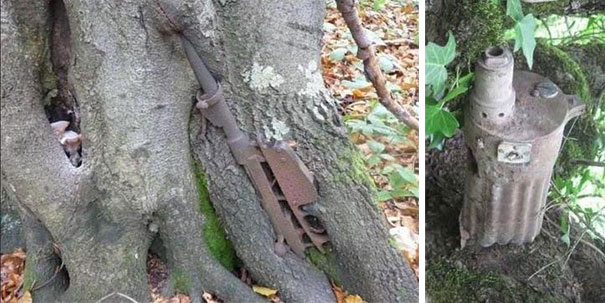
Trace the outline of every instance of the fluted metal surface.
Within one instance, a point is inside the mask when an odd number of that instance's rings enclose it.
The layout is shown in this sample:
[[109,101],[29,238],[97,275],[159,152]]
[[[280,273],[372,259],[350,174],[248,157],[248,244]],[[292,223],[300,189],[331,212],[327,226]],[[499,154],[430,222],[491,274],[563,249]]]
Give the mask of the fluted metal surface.
[[[511,86],[510,77],[500,76],[510,70],[512,62],[508,58],[509,52],[489,49],[483,63],[486,67],[476,76],[485,78],[476,80],[470,100],[465,110],[464,137],[470,154],[466,172],[464,204],[460,216],[461,246],[478,244],[485,247],[495,244],[520,244],[534,241],[541,229],[552,171],[562,142],[564,126],[570,119],[579,115],[584,111],[584,105],[574,96],[566,95],[551,81],[534,73],[515,71]],[[515,96],[514,104],[511,109],[508,97],[498,100],[503,96]],[[485,100],[481,98],[496,98],[493,100]]]

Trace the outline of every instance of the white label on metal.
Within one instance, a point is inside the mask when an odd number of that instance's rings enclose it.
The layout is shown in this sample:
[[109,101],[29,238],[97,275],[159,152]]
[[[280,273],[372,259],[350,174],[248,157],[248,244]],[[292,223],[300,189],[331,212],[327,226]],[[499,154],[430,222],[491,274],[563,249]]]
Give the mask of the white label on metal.
[[518,143],[506,142],[504,141],[499,144],[497,154],[497,158],[499,162],[509,163],[516,164],[521,164],[530,162],[531,148],[531,143]]

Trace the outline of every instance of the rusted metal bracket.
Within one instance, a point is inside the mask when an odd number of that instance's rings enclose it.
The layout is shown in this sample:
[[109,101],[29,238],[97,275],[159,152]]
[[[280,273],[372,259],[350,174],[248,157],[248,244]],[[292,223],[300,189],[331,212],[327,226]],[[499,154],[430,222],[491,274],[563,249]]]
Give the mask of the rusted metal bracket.
[[261,199],[262,206],[268,214],[274,228],[278,235],[282,235],[288,245],[299,257],[304,257],[304,250],[310,246],[314,246],[323,252],[322,245],[328,241],[327,235],[318,218],[303,210],[303,206],[316,202],[319,198],[314,182],[312,174],[288,144],[284,141],[270,142],[258,137],[257,142],[252,142],[249,138],[238,126],[224,99],[222,88],[210,73],[190,42],[181,34],[181,40],[187,57],[202,88],[196,95],[197,102],[196,106],[206,118],[214,125],[223,129],[226,136],[228,145],[237,163],[243,166]]

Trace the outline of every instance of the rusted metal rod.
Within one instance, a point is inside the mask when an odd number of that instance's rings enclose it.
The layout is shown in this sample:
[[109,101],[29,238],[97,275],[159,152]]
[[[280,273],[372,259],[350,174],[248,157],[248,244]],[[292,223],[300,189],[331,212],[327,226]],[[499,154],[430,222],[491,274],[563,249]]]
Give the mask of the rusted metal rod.
[[179,35],[184,50],[190,64],[198,81],[202,87],[204,93],[210,96],[214,95],[218,91],[218,86],[216,81],[205,65],[203,61],[195,50],[191,42],[182,34]]
[[196,95],[197,102],[196,107],[212,124],[223,129],[231,152],[238,164],[243,166],[253,185],[260,196],[262,206],[268,214],[277,235],[278,240],[275,251],[278,255],[286,252],[281,241],[285,240],[290,248],[300,257],[304,257],[304,251],[308,246],[315,245],[320,251],[324,243],[328,241],[328,237],[316,218],[305,211],[301,208],[317,201],[319,196],[315,187],[312,175],[290,147],[282,141],[272,142],[267,142],[259,138],[253,143],[248,136],[238,127],[237,122],[226,103],[221,86],[214,78],[188,39],[181,34],[180,38],[186,55],[197,79],[202,89]]
[[418,130],[419,126],[418,120],[411,115],[406,109],[395,102],[392,98],[390,91],[386,86],[386,79],[381,71],[376,58],[375,49],[368,36],[365,32],[357,13],[354,0],[336,0],[338,9],[350,30],[353,37],[358,47],[358,52],[357,56],[363,60],[364,68],[366,77],[371,81],[377,92],[380,103],[397,117],[401,121],[413,129]]

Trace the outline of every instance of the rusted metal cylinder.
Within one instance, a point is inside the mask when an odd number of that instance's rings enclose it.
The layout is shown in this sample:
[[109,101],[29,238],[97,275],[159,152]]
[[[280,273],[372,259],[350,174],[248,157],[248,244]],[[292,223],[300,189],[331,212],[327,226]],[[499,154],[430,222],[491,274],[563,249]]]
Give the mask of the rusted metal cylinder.
[[[576,96],[566,95],[551,81],[537,74],[523,71],[512,71],[513,59],[509,51],[501,48],[489,48],[477,64],[475,84],[465,111],[464,135],[470,158],[466,170],[464,205],[459,219],[462,246],[476,244],[486,247],[495,244],[520,244],[533,241],[541,229],[551,174],[562,142],[564,126],[570,119],[584,113],[585,106]],[[488,53],[499,58],[491,65]]]
[[475,83],[474,88],[469,97],[471,100],[469,109],[474,119],[479,120],[484,119],[492,121],[492,123],[498,123],[507,121],[514,108],[515,102],[515,91],[512,86],[513,82],[513,69],[514,61],[510,51],[499,47],[491,47],[485,51],[477,62],[475,70]]

